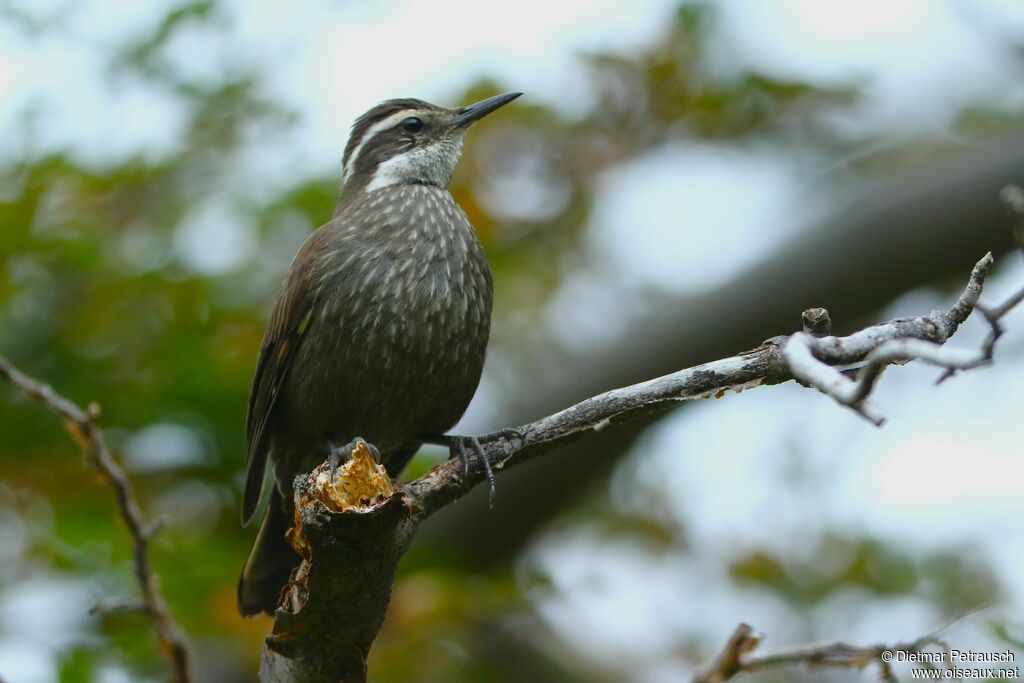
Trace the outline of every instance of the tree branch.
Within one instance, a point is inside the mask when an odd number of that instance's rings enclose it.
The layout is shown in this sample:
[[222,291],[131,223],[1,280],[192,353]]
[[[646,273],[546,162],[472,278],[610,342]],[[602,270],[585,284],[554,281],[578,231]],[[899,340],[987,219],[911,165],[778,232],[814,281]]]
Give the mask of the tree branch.
[[[665,374],[721,356],[724,350],[746,349],[773,335],[794,330],[793,316],[810,305],[827,305],[834,321],[850,330],[851,321],[869,320],[901,293],[968,274],[971,256],[991,250],[997,258],[1016,250],[1010,228],[1013,220],[998,197],[1008,182],[1024,180],[1024,137],[1016,134],[887,179],[885,183],[837,207],[813,225],[798,231],[750,266],[713,289],[690,295],[650,294],[632,327],[608,342],[566,352],[557,344],[532,350],[513,363],[518,380],[498,393],[495,409],[476,414],[491,428],[528,422],[606,390]],[[441,510],[421,532],[423,540],[444,544],[459,543],[463,563],[479,568],[507,566],[529,537],[558,511],[567,509],[607,473],[651,421],[640,419],[602,436],[600,443],[576,442],[540,467],[519,468],[504,475],[498,496],[518,505],[501,505],[486,515],[485,491],[474,491],[463,505]]]
[[[397,564],[423,520],[456,500],[486,478],[479,455],[472,455],[467,475],[460,460],[450,460],[396,491],[360,441],[334,483],[329,480],[327,463],[296,479],[296,525],[289,538],[304,560],[293,574],[276,615],[274,632],[268,639],[261,669],[262,681],[317,683],[366,681],[365,657],[382,622]],[[867,401],[880,371],[889,364],[919,359],[953,370],[974,368],[991,360],[994,341],[977,351],[941,348],[976,307],[993,258],[988,253],[974,267],[965,291],[949,310],[877,324],[845,337],[821,336],[829,330],[828,313],[821,308],[804,312],[804,331],[770,339],[750,351],[601,394],[534,422],[478,437],[482,452],[497,474],[595,432],[699,398],[722,397],[725,393],[795,379],[822,391],[880,426],[883,419]],[[737,633],[733,651],[742,654],[756,645],[751,634]],[[1020,299],[992,310],[993,324]],[[836,368],[864,363],[855,379]]]
[[[84,410],[46,385],[17,369],[6,359],[0,356],[0,375],[30,399],[45,406],[62,420],[64,427],[85,453],[88,463],[97,470],[114,491],[119,514],[130,534],[133,546],[134,573],[140,588],[142,601],[135,606],[146,612],[152,619],[161,651],[170,663],[175,683],[189,683],[189,656],[185,641],[160,592],[148,556],[148,543],[161,526],[160,520],[147,522],[138,504],[132,483],[110,452],[103,433],[97,423],[100,412],[98,405],[93,403]],[[108,607],[102,602],[93,611],[102,611]],[[116,608],[123,609],[128,603],[119,600]]]
[[[993,261],[990,253],[975,265],[966,289],[947,313],[933,312],[930,316],[897,320],[868,328],[845,338],[828,337],[818,338],[806,333],[793,335],[783,349],[783,357],[794,377],[801,382],[817,388],[878,426],[884,424],[884,419],[867,399],[883,369],[892,363],[903,363],[918,359],[947,369],[947,373],[973,368],[991,362],[995,339],[978,350],[946,349],[941,346],[978,305],[984,279]],[[831,365],[848,364],[862,359],[867,362],[852,380]],[[921,327],[935,325],[935,334],[930,338]],[[1001,307],[1002,315],[1010,309]],[[991,324],[998,324],[996,317]]]
[[[750,351],[683,370],[631,386],[606,392],[532,423],[478,437],[481,445],[496,473],[558,448],[587,434],[646,415],[662,412],[683,402],[699,398],[720,397],[729,392],[795,379],[818,389],[880,426],[884,420],[867,400],[879,373],[888,364],[919,359],[950,369],[968,369],[991,361],[991,348],[976,350],[941,348],[977,306],[985,278],[994,260],[988,253],[974,267],[964,292],[947,312],[936,311],[924,316],[898,319],[871,326],[850,335],[817,337],[811,331],[771,338]],[[423,519],[466,493],[467,489],[481,482],[485,473],[475,458],[469,477],[465,481],[458,461],[447,461],[405,487],[418,502]],[[848,377],[836,368],[866,362],[855,380]],[[811,309],[803,315],[814,325],[828,317],[824,309]],[[1013,307],[1000,306],[1001,316]]]
[[[801,665],[811,668],[831,668],[862,669],[872,664],[878,664],[881,679],[890,683],[898,682],[891,666],[897,652],[921,656],[917,663],[925,667],[937,668],[931,660],[935,659],[951,670],[952,665],[949,646],[942,638],[943,633],[973,612],[958,617],[946,625],[913,641],[862,647],[852,646],[841,642],[757,657],[750,656],[763,640],[764,636],[745,623],[739,624],[717,657],[709,664],[699,669],[691,679],[691,683],[724,683],[741,673],[750,673],[777,667]],[[928,648],[939,648],[939,653],[929,653]]]

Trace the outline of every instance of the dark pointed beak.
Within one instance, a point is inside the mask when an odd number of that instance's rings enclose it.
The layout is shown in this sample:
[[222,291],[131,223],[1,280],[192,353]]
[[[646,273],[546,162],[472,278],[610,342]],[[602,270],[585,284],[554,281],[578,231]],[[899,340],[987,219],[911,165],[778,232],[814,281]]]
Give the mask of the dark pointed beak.
[[457,116],[452,123],[453,127],[468,126],[488,114],[517,98],[523,94],[520,92],[510,92],[488,98],[460,109]]

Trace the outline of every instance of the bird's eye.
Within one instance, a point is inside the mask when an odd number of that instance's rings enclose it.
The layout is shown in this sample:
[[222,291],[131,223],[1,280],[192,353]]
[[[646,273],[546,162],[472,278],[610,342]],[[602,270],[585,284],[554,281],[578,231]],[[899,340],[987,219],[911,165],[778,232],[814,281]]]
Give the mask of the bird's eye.
[[410,117],[403,120],[400,124],[403,130],[410,133],[414,133],[418,132],[423,128],[423,124],[422,120],[416,117]]

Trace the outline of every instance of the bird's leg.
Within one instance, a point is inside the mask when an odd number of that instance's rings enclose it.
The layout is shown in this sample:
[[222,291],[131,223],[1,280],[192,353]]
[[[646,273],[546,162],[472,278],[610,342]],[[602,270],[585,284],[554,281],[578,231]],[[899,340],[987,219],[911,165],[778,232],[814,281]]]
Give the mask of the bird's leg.
[[448,435],[427,435],[422,438],[423,442],[447,447],[452,458],[458,457],[463,463],[464,482],[468,480],[470,469],[470,458],[471,452],[476,454],[483,464],[489,487],[489,504],[493,509],[496,485],[494,472],[488,457],[476,436]]
[[381,457],[377,448],[360,437],[356,437],[351,441],[343,446],[339,447],[335,445],[332,439],[328,437],[327,441],[329,449],[328,459],[330,480],[333,484],[335,480],[338,468],[350,459],[352,451],[356,448],[359,443],[363,443],[368,449],[376,462],[381,464]]

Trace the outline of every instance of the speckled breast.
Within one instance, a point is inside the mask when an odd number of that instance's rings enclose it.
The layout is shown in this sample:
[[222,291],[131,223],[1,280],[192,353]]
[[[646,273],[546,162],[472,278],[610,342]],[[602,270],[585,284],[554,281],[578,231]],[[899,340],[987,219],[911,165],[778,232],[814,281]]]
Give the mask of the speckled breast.
[[333,231],[311,272],[318,312],[296,356],[285,391],[290,427],[312,441],[330,436],[342,442],[359,435],[386,451],[408,443],[424,433],[443,433],[461,417],[476,390],[483,366],[491,318],[492,284],[488,265],[472,226],[446,189],[423,185],[401,185],[373,191],[351,205],[326,228]]

